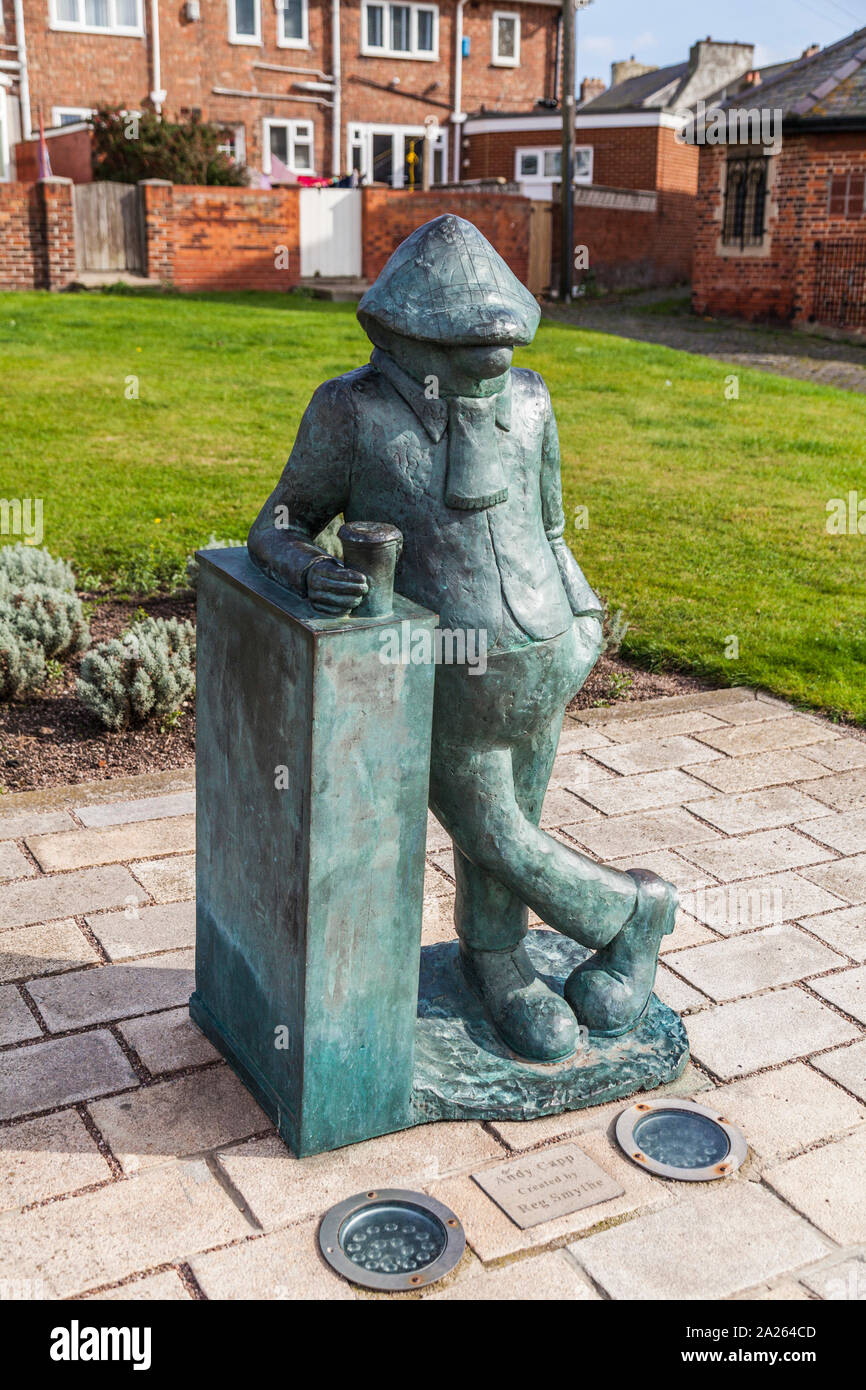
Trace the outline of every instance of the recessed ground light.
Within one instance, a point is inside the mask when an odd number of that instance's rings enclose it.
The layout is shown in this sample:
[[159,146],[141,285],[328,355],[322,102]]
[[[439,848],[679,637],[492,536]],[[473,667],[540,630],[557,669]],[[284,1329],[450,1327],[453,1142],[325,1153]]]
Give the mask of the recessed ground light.
[[661,1099],[637,1102],[621,1113],[616,1123],[616,1138],[624,1153],[640,1166],[660,1176],[687,1181],[708,1181],[729,1176],[741,1166],[748,1154],[748,1144],[743,1133],[712,1108],[687,1100]]
[[324,1216],[319,1231],[320,1248],[326,1260],[341,1275],[359,1286],[384,1291],[406,1291],[421,1288],[442,1278],[456,1266],[465,1250],[465,1235],[460,1221],[448,1207],[424,1194],[396,1189],[383,1189],[356,1195],[331,1208]]

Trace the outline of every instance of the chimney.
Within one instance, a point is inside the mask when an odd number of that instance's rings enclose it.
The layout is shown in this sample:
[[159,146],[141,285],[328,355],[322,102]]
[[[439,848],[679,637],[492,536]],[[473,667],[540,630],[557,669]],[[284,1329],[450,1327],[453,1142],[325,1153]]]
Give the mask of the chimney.
[[717,96],[739,81],[741,85],[745,74],[754,69],[754,44],[719,42],[708,38],[694,44],[690,49],[688,74],[676,97],[677,106],[684,109],[693,107],[698,100]]
[[820,45],[816,44],[812,44],[804,50],[801,56],[802,59],[810,58],[820,51]]
[[611,88],[634,77],[657,70],[657,65],[648,65],[636,61],[633,54],[630,59],[611,63]]
[[584,78],[581,83],[580,88],[580,105],[585,104],[606,91],[606,85],[603,79],[597,78]]

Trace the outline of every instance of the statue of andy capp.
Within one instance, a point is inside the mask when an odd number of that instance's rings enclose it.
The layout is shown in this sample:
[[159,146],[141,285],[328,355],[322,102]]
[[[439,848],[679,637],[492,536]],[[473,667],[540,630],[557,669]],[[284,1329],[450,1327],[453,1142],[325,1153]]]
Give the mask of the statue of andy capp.
[[[464,971],[503,1040],[520,1057],[547,1063],[571,1056],[579,1043],[578,1023],[605,1037],[634,1029],[650,1002],[661,937],[674,929],[675,888],[648,870],[622,871],[596,862],[538,827],[567,703],[585,682],[602,649],[601,606],[565,542],[557,429],[547,389],[538,373],[511,366],[514,345],[532,342],[539,320],[538,304],[474,225],[450,213],[419,227],[395,252],[358,307],[358,318],[375,347],[369,364],[320,386],[306,411],[282,477],[249,533],[249,554],[265,573],[305,597],[321,615],[343,615],[363,601],[368,582],[315,543],[320,532],[336,517],[392,523],[404,537],[395,579],[398,592],[438,614],[442,629],[486,634],[487,669],[438,664],[435,686],[429,806],[453,839],[456,883],[455,919]],[[524,946],[529,907],[545,923],[595,951],[567,980],[564,999],[538,979]]]

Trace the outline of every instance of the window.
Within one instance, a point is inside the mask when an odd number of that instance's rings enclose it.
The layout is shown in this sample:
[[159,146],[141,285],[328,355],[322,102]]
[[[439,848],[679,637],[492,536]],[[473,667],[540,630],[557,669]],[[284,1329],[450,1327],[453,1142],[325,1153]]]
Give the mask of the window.
[[88,121],[93,113],[91,108],[65,107],[54,107],[52,109],[51,126],[56,128]]
[[362,27],[362,54],[406,57],[431,60],[438,56],[438,7],[428,5],[379,3],[374,0],[365,0]]
[[[352,169],[357,171],[364,183],[384,183],[396,188],[421,189],[423,181],[423,156],[424,126],[400,126],[349,124],[347,134]],[[433,143],[432,183],[444,183],[447,173],[447,131],[440,129]]]
[[242,124],[237,126],[224,128],[221,132],[220,142],[217,146],[218,151],[225,154],[236,163],[243,165],[246,159],[245,128]]
[[729,156],[727,162],[723,222],[722,243],[729,246],[750,247],[759,246],[764,242],[769,158],[761,154]]
[[260,0],[228,0],[229,10],[229,41],[234,44],[261,45],[261,17]]
[[309,46],[308,14],[308,0],[276,0],[278,14],[277,41],[278,47],[293,48],[305,48]]
[[833,173],[830,177],[828,191],[828,215],[849,218],[862,217],[866,211],[866,174],[862,171],[850,171],[842,173]]
[[504,12],[494,12],[492,36],[492,65],[516,67],[520,65],[520,16],[514,13]]
[[313,144],[314,140],[312,122],[273,118],[264,118],[263,172],[269,175],[272,171],[272,157],[276,158],[292,172],[310,174],[314,172]]
[[142,0],[50,0],[50,23],[52,28],[90,32],[139,36],[143,34],[142,11]]
[[[561,179],[561,148],[552,146],[517,149],[515,156],[515,177],[517,181],[528,183],[557,182]],[[592,182],[593,154],[593,146],[578,146],[575,150],[574,183],[588,184]]]

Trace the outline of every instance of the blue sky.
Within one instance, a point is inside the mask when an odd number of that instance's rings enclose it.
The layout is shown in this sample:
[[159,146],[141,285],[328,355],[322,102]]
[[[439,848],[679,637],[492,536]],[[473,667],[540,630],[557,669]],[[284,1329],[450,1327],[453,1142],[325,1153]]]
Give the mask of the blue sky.
[[748,0],[726,0],[723,5],[705,2],[689,6],[672,0],[596,0],[578,14],[578,76],[602,77],[609,83],[611,61],[631,57],[660,67],[686,59],[691,43],[700,38],[755,43],[757,65],[798,57],[812,42],[825,46],[866,25],[866,0]]

